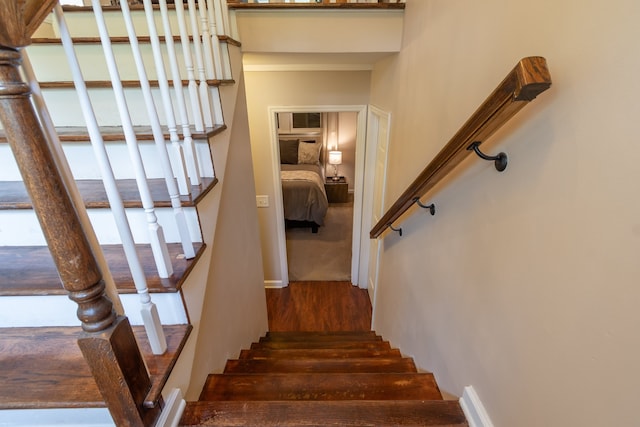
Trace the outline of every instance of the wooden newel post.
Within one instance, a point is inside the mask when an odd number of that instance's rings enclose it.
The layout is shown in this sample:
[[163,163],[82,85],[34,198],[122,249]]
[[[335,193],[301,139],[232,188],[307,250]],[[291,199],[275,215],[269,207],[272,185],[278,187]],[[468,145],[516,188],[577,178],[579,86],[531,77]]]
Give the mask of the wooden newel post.
[[81,322],[83,331],[79,338],[78,343],[115,421],[118,426],[147,426],[153,424],[160,411],[159,405],[152,409],[146,409],[143,405],[147,393],[151,387],[151,382],[127,318],[117,317],[111,302],[105,294],[105,286],[97,263],[82,229],[80,221],[48,147],[36,113],[31,105],[29,87],[22,80],[19,70],[21,59],[17,49],[25,44],[26,24],[14,18],[24,6],[24,0],[3,0],[0,6],[0,36],[0,119],[22,175],[64,287],[69,293],[69,297],[78,304],[77,315]]

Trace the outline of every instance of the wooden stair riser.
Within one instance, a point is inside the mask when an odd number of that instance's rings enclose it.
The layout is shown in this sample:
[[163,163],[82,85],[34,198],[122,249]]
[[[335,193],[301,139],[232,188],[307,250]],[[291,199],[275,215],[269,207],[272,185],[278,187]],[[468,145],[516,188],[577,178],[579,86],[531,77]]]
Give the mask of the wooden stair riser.
[[281,342],[266,342],[254,343],[250,346],[252,350],[265,349],[338,349],[357,349],[380,350],[386,350],[391,348],[388,342],[384,341],[369,341],[357,342],[347,341],[325,342],[306,342],[298,341],[288,342],[285,341]]
[[240,352],[239,359],[271,359],[275,358],[292,359],[319,358],[359,358],[372,357],[401,357],[401,352],[397,349],[281,349],[256,349],[252,350],[243,350]]
[[413,360],[409,358],[352,358],[350,359],[269,359],[265,360],[255,359],[248,359],[228,360],[225,368],[224,373],[340,373],[417,373]]
[[397,400],[436,400],[442,398],[433,376],[428,374],[310,374],[213,374],[208,377],[199,400]]
[[180,424],[184,427],[242,426],[247,427],[258,427],[341,426],[345,427],[376,426],[436,426],[463,427],[468,425],[457,401],[441,401],[376,401],[372,402],[334,401],[279,401],[257,402],[210,401],[188,402]]
[[331,333],[301,333],[271,332],[266,334],[266,336],[260,338],[259,342],[333,342],[342,342],[346,341],[355,342],[371,342],[382,341],[382,337],[373,333],[369,333],[367,334],[355,332]]

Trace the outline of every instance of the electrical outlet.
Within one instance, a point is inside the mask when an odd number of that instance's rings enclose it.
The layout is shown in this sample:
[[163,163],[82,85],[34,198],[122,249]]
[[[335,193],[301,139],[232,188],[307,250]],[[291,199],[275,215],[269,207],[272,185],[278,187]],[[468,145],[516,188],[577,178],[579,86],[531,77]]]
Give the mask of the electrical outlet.
[[257,195],[256,197],[256,201],[257,207],[269,207],[269,196],[267,195]]

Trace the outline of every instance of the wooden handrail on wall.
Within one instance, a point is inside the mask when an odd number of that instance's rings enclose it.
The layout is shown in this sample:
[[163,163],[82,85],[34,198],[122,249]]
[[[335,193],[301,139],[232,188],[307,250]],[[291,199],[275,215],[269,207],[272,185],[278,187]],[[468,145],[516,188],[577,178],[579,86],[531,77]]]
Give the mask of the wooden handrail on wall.
[[370,238],[377,238],[407,210],[431,189],[464,159],[473,152],[468,149],[475,142],[482,143],[527,104],[551,86],[551,80],[545,59],[541,57],[528,57],[521,60],[492,93],[404,192],[370,231]]

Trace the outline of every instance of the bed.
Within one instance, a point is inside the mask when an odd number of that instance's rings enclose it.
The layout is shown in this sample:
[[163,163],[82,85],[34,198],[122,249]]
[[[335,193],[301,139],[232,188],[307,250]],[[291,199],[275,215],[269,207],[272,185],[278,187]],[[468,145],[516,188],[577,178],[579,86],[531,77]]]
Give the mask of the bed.
[[311,227],[313,233],[317,233],[319,227],[323,225],[328,206],[327,198],[324,186],[324,176],[321,161],[322,143],[314,139],[280,139],[281,180],[285,223],[287,227]]

